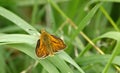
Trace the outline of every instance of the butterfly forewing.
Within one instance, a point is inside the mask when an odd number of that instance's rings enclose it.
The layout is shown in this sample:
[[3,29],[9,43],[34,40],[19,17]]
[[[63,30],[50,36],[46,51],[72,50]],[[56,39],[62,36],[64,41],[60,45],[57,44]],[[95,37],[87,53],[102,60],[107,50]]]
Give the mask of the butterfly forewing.
[[52,34],[50,39],[52,43],[51,45],[54,53],[55,52],[56,52],[65,48],[66,46],[63,41],[59,38],[53,35]]
[[36,55],[39,57],[45,57],[49,55],[49,53],[46,48],[46,45],[40,40],[38,40],[36,48]]

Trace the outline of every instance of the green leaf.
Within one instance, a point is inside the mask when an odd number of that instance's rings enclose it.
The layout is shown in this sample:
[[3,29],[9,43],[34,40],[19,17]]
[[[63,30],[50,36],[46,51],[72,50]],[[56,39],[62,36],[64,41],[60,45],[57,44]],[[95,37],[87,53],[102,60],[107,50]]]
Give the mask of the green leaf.
[[66,53],[64,51],[62,52],[60,53],[62,54],[59,54],[60,57],[75,67],[80,71],[78,72],[85,73],[82,69],[83,68],[80,68],[76,62]]
[[59,68],[62,73],[73,73],[73,72],[70,68],[65,62],[66,61],[62,60],[62,58],[58,56],[53,56],[53,57],[48,59],[57,67],[58,68]]
[[2,73],[6,73],[5,66],[6,66],[5,63],[4,52],[3,47],[0,47],[1,48],[0,51],[0,61],[1,63],[0,68],[0,72]]
[[11,44],[12,43],[23,43],[32,44],[30,45],[36,44],[36,43],[38,39],[39,38],[34,37],[36,36],[22,34],[0,34],[1,38],[0,36],[0,45],[3,43],[9,44],[7,43]]
[[112,53],[111,57],[108,61],[108,62],[105,67],[103,71],[103,73],[106,73],[108,70],[110,66],[116,55],[118,55],[119,52],[120,54],[119,50],[120,52],[119,47],[120,49],[120,37],[119,39],[120,33],[118,32],[109,32],[105,34],[98,38],[111,38],[117,40],[117,43]]
[[92,2],[100,2],[98,1],[107,2],[120,2],[120,0],[92,0]]
[[[92,56],[80,57],[76,59],[76,62],[80,65],[86,65],[90,64],[103,63],[107,63],[108,61],[111,57],[111,55],[94,55]],[[120,56],[116,56],[112,63],[115,64],[119,65],[120,67]]]
[[95,14],[97,10],[98,10],[102,3],[98,3],[100,4],[95,5],[94,9],[93,7],[92,9],[83,19],[79,24],[78,29],[74,31],[74,35],[73,33],[71,40],[73,40],[79,33],[88,23],[92,18]]
[[[34,4],[34,0],[18,0],[18,2],[17,2],[19,6],[26,6],[33,5]],[[39,4],[43,4],[47,3],[47,0],[39,0],[38,3]],[[59,3],[62,2],[66,2],[70,0],[55,0],[55,2]]]
[[28,55],[40,63],[44,68],[46,70],[50,73],[55,73],[53,72],[58,73],[59,73],[59,72],[56,67],[52,64],[51,63],[51,62],[46,59],[41,59],[36,56],[35,51],[35,47],[31,46],[33,45],[21,44],[12,44],[7,46],[14,48],[15,48],[20,51]]
[[38,36],[39,34],[39,32],[34,28],[22,19],[13,13],[6,9],[0,6],[0,15],[14,23],[28,33],[32,35],[34,35]]

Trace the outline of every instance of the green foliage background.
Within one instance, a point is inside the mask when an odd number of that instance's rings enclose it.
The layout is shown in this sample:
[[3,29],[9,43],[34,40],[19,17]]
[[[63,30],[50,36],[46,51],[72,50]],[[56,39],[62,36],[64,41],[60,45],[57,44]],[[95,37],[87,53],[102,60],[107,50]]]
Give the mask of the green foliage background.
[[[0,0],[0,63],[0,73],[120,73],[120,18],[120,0]],[[48,32],[57,36],[63,38],[67,46],[67,48],[63,51],[58,52],[54,56],[50,56],[46,58],[42,59],[37,57],[35,53],[35,49],[37,41],[40,37],[40,33],[38,32],[43,28],[45,28],[47,32]]]

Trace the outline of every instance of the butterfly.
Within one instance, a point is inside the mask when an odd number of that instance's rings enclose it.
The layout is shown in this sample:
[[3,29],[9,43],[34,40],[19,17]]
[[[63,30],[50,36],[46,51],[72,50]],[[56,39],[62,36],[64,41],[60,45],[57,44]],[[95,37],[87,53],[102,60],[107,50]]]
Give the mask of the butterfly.
[[45,57],[54,55],[54,53],[64,49],[66,46],[62,39],[59,38],[55,36],[50,34],[44,30],[41,30],[41,33],[40,38],[37,42],[36,51],[36,55],[41,58],[45,58]]

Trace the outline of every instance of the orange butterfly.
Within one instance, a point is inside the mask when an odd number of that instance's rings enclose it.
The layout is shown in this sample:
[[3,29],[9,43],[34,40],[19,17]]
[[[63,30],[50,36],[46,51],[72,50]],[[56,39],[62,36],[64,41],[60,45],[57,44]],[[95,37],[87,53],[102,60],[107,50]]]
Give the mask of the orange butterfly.
[[43,30],[42,29],[40,39],[38,40],[36,48],[36,54],[38,57],[42,57],[43,58],[50,55],[54,55],[54,53],[59,51],[60,50],[64,49],[66,46],[63,41],[59,38],[46,32],[47,31]]

